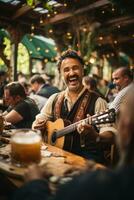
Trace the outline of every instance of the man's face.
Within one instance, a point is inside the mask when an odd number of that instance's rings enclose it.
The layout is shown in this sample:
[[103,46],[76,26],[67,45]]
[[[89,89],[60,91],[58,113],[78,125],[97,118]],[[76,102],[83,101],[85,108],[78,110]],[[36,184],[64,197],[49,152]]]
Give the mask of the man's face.
[[118,91],[122,90],[123,88],[127,86],[127,84],[128,78],[126,76],[122,75],[122,72],[117,70],[118,71],[113,72],[112,76],[113,80],[113,83],[116,84],[116,89],[117,87]]
[[12,106],[16,105],[18,101],[18,97],[16,96],[11,96],[9,91],[10,90],[6,89],[4,91],[4,96],[6,105],[11,106]]
[[83,69],[83,67],[81,63],[76,59],[72,58],[67,58],[62,61],[60,69],[61,73],[64,78],[64,80],[70,92],[71,91],[77,92],[81,89],[82,85],[82,79],[84,74]]
[[40,86],[37,82],[35,82],[31,84],[31,87],[32,91],[37,92]]

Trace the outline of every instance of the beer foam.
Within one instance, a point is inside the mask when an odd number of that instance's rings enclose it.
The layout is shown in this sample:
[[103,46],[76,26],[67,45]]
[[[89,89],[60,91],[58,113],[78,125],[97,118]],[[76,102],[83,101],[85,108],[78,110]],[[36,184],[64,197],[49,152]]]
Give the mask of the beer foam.
[[15,143],[22,144],[32,144],[37,143],[41,141],[41,137],[38,133],[31,131],[27,131],[29,132],[20,132],[13,135],[11,141]]

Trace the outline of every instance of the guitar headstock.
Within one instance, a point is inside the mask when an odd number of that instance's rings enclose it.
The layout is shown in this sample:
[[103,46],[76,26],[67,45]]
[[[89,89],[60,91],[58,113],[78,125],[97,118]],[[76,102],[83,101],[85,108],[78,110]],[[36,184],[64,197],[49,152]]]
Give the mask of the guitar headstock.
[[91,119],[91,124],[94,125],[105,124],[110,123],[114,123],[115,121],[116,114],[114,109],[112,108],[113,109],[106,110],[106,111],[92,116]]

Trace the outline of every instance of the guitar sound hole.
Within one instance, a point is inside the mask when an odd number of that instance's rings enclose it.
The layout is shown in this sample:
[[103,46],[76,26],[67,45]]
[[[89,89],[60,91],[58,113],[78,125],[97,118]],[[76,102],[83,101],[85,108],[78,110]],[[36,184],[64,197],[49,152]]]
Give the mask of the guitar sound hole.
[[55,144],[56,140],[56,133],[53,133],[52,137],[51,138],[51,143],[54,144]]

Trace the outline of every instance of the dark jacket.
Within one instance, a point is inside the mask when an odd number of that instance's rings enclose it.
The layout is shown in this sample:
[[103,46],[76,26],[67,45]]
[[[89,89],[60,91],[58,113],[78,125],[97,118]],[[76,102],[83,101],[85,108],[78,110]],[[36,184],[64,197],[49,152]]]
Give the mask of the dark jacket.
[[58,91],[60,90],[56,87],[52,86],[48,84],[44,84],[42,88],[41,88],[39,92],[37,92],[37,95],[43,96],[44,97],[49,98],[52,94],[60,92]]

